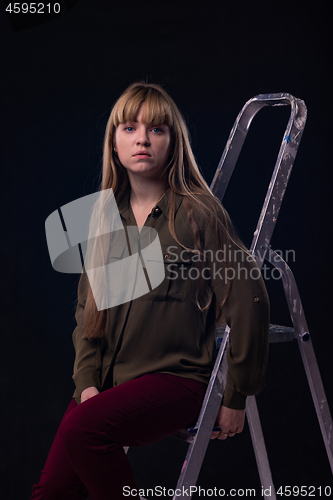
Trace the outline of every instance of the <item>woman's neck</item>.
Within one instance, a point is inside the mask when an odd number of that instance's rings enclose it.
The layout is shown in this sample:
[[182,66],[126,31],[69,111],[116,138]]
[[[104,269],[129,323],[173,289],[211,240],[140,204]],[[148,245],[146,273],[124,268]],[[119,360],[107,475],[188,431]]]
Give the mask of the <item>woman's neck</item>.
[[136,206],[140,209],[144,209],[148,207],[153,208],[169,187],[167,182],[159,182],[155,180],[141,179],[130,179],[131,190],[130,197],[130,202],[132,206]]

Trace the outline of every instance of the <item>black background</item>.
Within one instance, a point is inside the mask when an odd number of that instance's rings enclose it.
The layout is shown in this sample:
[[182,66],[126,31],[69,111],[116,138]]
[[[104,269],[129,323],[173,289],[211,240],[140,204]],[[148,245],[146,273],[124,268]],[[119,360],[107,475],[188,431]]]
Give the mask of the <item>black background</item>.
[[[104,128],[112,105],[127,85],[140,79],[163,84],[182,110],[191,132],[193,149],[205,179],[210,183],[236,116],[246,101],[258,93],[286,92],[304,100],[308,108],[308,120],[271,244],[274,249],[295,251],[295,261],[288,261],[297,280],[326,393],[332,410],[331,244],[331,149],[332,81],[329,3],[322,1],[306,2],[146,1],[81,0],[61,3],[61,16],[7,15],[8,2],[0,3],[1,53],[1,178],[1,270],[2,297],[1,330],[1,499],[28,499],[33,483],[37,482],[57,427],[75,389],[71,380],[74,352],[72,344],[78,275],[60,274],[52,269],[46,243],[44,224],[49,214],[64,204],[96,191],[99,185]],[[332,486],[332,477],[296,342],[272,346],[266,388],[257,398],[275,486]],[[266,108],[254,119],[224,203],[244,240],[249,246],[289,114],[288,108]],[[247,425],[243,433],[225,442],[211,442],[198,483],[202,488],[256,488],[260,497],[260,484]],[[140,487],[174,487],[187,445],[170,438],[158,444],[128,451]],[[272,304],[272,323],[291,325],[280,281],[269,279],[267,284]]]

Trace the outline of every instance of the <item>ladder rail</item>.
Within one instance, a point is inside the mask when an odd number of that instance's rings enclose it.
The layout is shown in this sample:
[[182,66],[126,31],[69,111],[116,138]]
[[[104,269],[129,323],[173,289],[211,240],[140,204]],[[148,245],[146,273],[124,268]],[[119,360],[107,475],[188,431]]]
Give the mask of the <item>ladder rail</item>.
[[311,393],[316,412],[327,454],[331,469],[333,474],[333,459],[332,418],[314,351],[312,342],[295,278],[288,264],[284,261],[282,257],[270,248],[267,248],[266,258],[274,267],[278,268],[281,273],[283,285],[291,318],[294,326],[295,333],[294,335],[297,340]]
[[176,490],[183,492],[184,488],[190,490],[190,495],[174,495],[173,500],[184,500],[192,497],[191,487],[196,484],[205,454],[209,443],[210,437],[218,412],[222,399],[225,384],[227,369],[227,362],[226,353],[229,343],[229,327],[226,327],[225,333],[221,344],[218,353],[207,389],[199,416],[196,424],[197,432],[195,436],[191,438],[191,442],[188,448],[181,472],[177,483]]
[[265,443],[255,396],[247,396],[246,410],[246,414],[251,436],[261,484],[264,492],[269,491],[268,495],[263,495],[265,500],[276,500],[276,494],[273,481],[266,449]]

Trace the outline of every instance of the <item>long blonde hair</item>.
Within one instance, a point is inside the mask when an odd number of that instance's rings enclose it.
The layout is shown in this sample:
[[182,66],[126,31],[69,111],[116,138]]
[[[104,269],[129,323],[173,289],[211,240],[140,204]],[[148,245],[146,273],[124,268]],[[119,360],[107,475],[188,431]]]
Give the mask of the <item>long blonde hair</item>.
[[[196,214],[200,214],[200,219],[210,225],[215,234],[217,246],[221,246],[233,241],[237,246],[241,246],[228,215],[220,202],[212,193],[200,171],[191,148],[188,130],[185,122],[179,110],[173,100],[160,85],[138,82],[129,86],[114,104],[106,128],[104,146],[102,179],[100,190],[112,189],[117,203],[121,200],[129,181],[126,169],[122,166],[114,149],[115,132],[119,124],[136,120],[140,107],[144,104],[142,120],[146,123],[154,125],[166,124],[170,128],[171,138],[171,151],[166,168],[170,190],[169,217],[169,231],[178,244],[186,248],[178,239],[175,230],[175,217],[176,193],[184,196],[183,203],[187,211],[189,222],[194,238],[194,250],[203,253],[202,229],[198,226]],[[103,338],[107,314],[107,310],[98,311],[91,289],[89,285],[86,299],[84,317],[84,336],[91,338]],[[212,290],[199,272],[199,276],[195,298],[197,306],[203,311],[210,307],[212,299]],[[217,304],[217,319],[221,319],[221,309],[231,288],[228,281],[226,294],[222,304]]]

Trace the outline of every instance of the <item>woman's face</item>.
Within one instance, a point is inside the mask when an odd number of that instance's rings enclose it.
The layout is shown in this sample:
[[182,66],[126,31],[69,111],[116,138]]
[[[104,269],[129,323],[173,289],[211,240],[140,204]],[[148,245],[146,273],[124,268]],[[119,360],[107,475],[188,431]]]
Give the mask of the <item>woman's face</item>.
[[135,176],[139,176],[143,178],[160,180],[161,174],[167,163],[170,149],[170,143],[171,139],[169,127],[165,124],[154,126],[142,122],[143,104],[139,110],[138,114],[135,121],[119,124],[116,130],[114,147],[122,164],[127,170],[130,180]]

